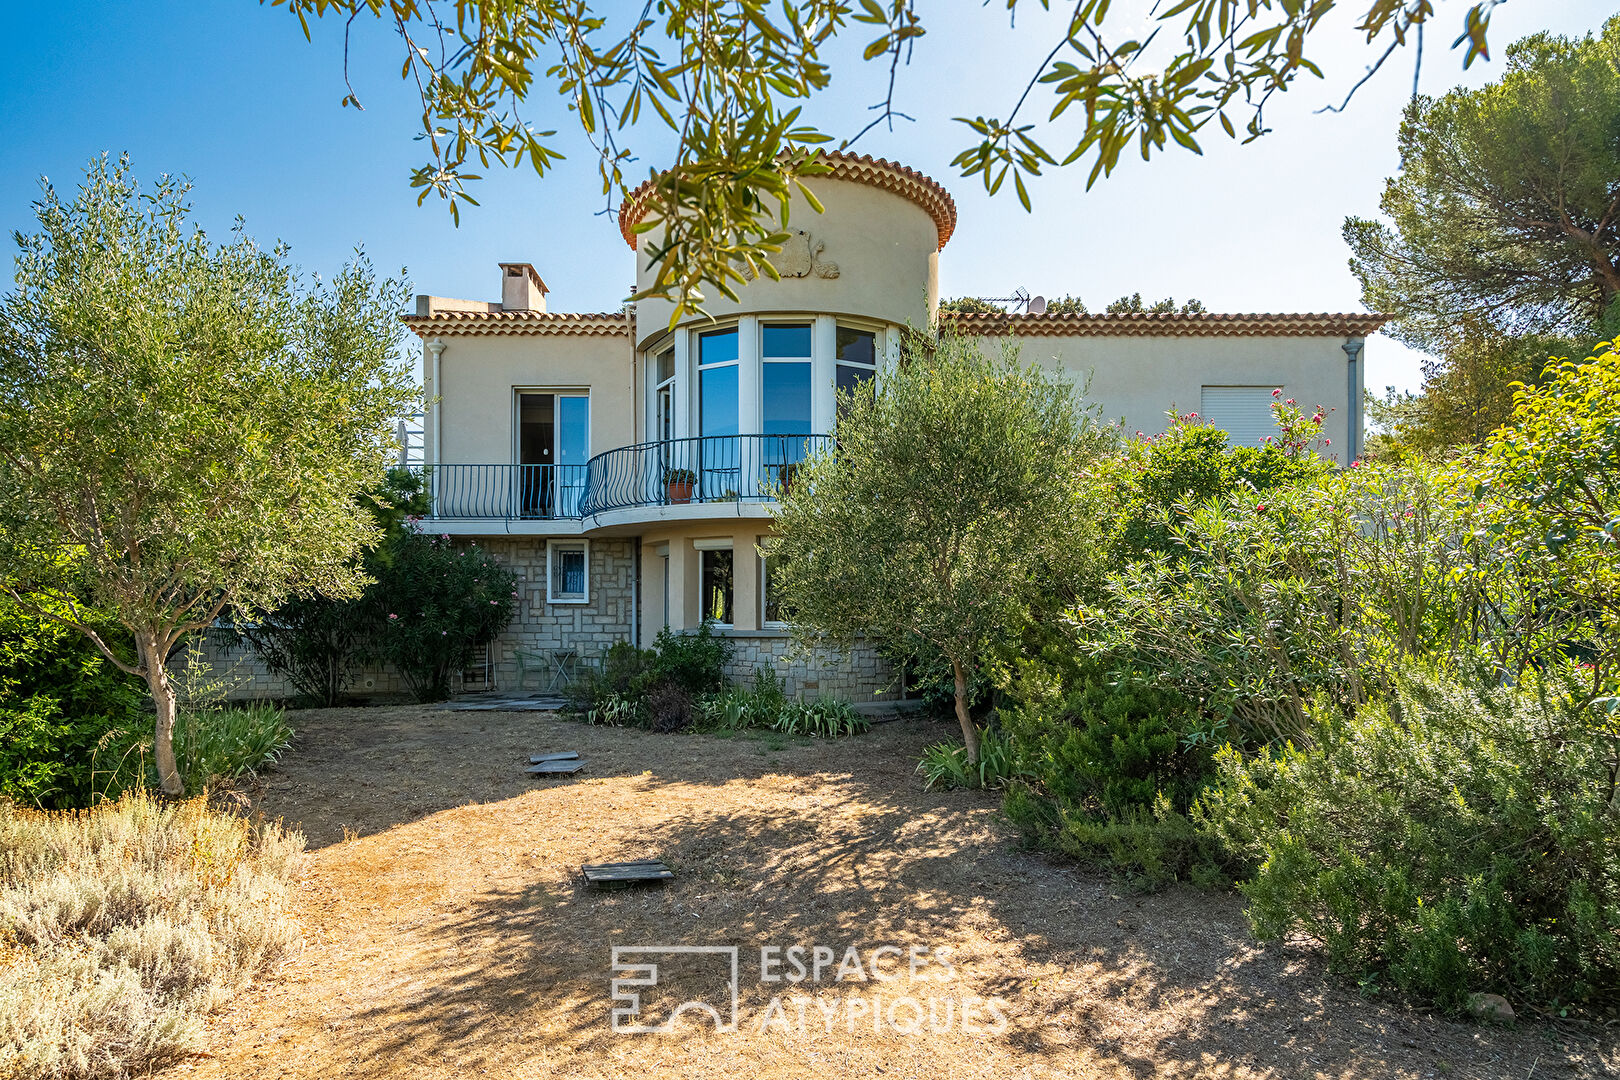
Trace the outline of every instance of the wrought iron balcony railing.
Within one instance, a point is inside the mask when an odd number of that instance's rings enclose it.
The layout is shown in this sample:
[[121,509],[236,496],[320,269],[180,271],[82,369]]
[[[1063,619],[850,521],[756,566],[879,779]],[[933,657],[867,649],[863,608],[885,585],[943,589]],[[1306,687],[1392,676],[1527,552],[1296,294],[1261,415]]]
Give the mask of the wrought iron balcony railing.
[[618,509],[689,504],[770,501],[779,489],[792,483],[793,469],[811,453],[832,440],[825,435],[745,435],[684,438],[616,448],[594,456],[585,465],[440,464],[426,468],[435,519],[558,520],[578,519]]

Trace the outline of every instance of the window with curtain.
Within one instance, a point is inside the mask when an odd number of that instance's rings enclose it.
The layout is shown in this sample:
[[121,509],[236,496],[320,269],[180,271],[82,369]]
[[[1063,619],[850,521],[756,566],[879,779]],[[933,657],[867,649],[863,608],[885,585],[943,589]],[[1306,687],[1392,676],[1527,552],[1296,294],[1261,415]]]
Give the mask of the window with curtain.
[[588,601],[588,541],[549,541],[547,546],[548,564],[548,603],[582,603]]

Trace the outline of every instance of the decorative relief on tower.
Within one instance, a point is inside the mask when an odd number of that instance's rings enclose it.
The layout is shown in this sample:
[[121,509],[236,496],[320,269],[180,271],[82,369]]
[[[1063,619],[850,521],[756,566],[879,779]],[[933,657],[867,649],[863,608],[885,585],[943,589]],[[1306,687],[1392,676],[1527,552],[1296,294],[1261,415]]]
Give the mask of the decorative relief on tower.
[[[792,229],[780,252],[768,258],[782,278],[803,278],[813,276],[825,279],[834,279],[840,277],[840,270],[837,264],[819,258],[826,247],[823,241],[813,239],[808,231],[801,229]],[[745,267],[744,276],[751,279],[754,275]]]

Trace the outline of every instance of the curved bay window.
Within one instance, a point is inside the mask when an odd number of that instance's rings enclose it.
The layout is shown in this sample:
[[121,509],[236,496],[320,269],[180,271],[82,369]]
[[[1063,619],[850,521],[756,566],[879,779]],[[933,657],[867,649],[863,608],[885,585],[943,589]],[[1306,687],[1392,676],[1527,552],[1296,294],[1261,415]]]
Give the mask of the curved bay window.
[[842,397],[876,377],[891,329],[843,322],[831,315],[789,314],[777,317],[744,315],[730,325],[682,330],[674,340],[666,339],[647,352],[644,413],[648,429],[641,481],[655,500],[674,503],[762,499],[790,485],[795,467],[807,457],[810,437],[831,434]]

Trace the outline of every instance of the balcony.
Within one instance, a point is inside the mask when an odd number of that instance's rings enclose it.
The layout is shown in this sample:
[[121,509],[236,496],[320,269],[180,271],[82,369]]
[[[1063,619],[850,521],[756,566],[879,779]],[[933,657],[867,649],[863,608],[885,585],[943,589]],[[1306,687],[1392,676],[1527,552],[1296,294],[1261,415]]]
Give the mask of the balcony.
[[435,520],[578,521],[607,512],[627,509],[710,504],[764,503],[773,500],[777,490],[791,482],[793,468],[810,454],[831,444],[831,437],[822,435],[747,435],[698,437],[639,444],[605,451],[582,465],[444,464],[426,468]]

